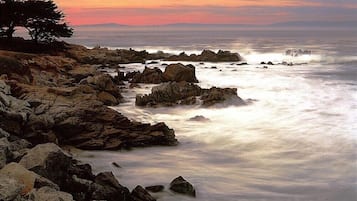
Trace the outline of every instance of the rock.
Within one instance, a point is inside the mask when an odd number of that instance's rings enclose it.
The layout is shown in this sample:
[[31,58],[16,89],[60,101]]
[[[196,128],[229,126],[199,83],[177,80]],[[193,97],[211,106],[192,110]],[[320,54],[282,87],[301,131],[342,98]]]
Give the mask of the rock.
[[105,104],[106,105],[111,106],[118,105],[119,103],[117,99],[112,95],[110,93],[103,91],[98,94],[98,100],[99,100]]
[[5,138],[0,138],[0,169],[4,167],[7,163],[9,159],[11,156],[10,147],[10,143],[7,139],[7,138],[3,137]]
[[114,162],[113,161],[112,165],[118,168],[122,168],[118,163]]
[[146,64],[150,65],[155,64],[159,64],[159,62],[157,61],[152,61]]
[[201,115],[197,115],[197,116],[190,118],[189,121],[193,121],[206,122],[211,120]]
[[10,134],[2,129],[1,127],[0,130],[0,138],[4,138],[5,136],[5,138],[10,136]]
[[139,185],[139,186],[136,187],[131,193],[131,197],[133,201],[156,201],[156,199],[151,196],[143,187]]
[[95,181],[94,189],[95,189],[92,195],[92,199],[101,200],[115,201],[119,200],[123,200],[129,199],[130,195],[129,190],[126,188],[120,185],[119,183],[111,172],[103,172],[105,173],[100,173],[96,176]]
[[71,194],[60,191],[57,190],[49,187],[43,187],[39,189],[36,189],[30,192],[29,197],[31,200],[42,201],[73,201],[73,198]]
[[129,86],[130,89],[137,88],[141,88],[141,86],[139,84],[135,83],[131,83]]
[[176,178],[170,183],[170,190],[171,190],[177,193],[188,195],[194,197],[196,196],[196,192],[193,186],[187,181],[182,177],[180,176]]
[[228,51],[224,51],[220,50],[216,53],[210,50],[203,50],[201,54],[199,55],[192,54],[189,56],[184,53],[182,53],[178,55],[174,55],[167,58],[166,60],[171,61],[193,61],[198,62],[196,61],[215,62],[232,62],[241,61],[242,59],[242,57],[237,53],[232,53]]
[[171,64],[166,67],[164,72],[163,75],[164,79],[167,81],[172,81],[179,82],[184,81],[194,83],[198,83],[198,81],[195,74],[195,67],[192,65],[186,65],[186,66],[180,63],[176,64]]
[[4,175],[5,174],[0,174],[0,200],[3,201],[12,201],[21,196],[20,195],[20,194],[23,189],[24,186],[17,180],[8,176]]
[[144,188],[148,191],[153,192],[155,193],[160,192],[164,190],[164,186],[162,185],[155,185],[153,186],[149,186]]
[[202,106],[207,106],[205,107],[211,106],[218,103],[222,103],[226,101],[231,101],[231,104],[241,105],[245,103],[244,102],[237,94],[237,89],[235,88],[221,88],[212,87],[212,88],[207,90],[203,90],[203,93],[201,97],[202,102]]
[[42,144],[36,146],[30,150],[28,152],[21,160],[19,164],[23,166],[27,169],[33,171],[38,174],[48,179],[57,184],[61,187],[65,186],[69,176],[67,171],[71,166],[72,162],[72,158],[60,148],[56,145],[52,143]]
[[151,94],[142,96],[138,95],[136,97],[136,102],[135,102],[137,106],[153,106],[157,105],[170,106],[177,104],[179,104],[179,101],[193,96],[199,96],[201,93],[201,88],[198,86],[191,83],[183,82],[179,83],[175,82],[170,82],[168,83],[164,83],[158,86],[152,88],[152,92]]
[[33,77],[30,70],[27,66],[25,66],[17,59],[13,57],[9,56],[4,56],[0,55],[0,67],[1,65],[0,71],[0,75],[5,74],[11,79],[18,80],[19,82],[26,83],[30,83],[33,79]]
[[146,66],[143,72],[139,74],[135,74],[131,80],[129,81],[132,83],[146,83],[157,84],[163,82],[164,80],[162,71],[158,68],[156,67],[152,69],[147,67]]
[[19,164],[17,163],[10,163],[0,170],[0,174],[6,175],[17,180],[19,183],[23,185],[22,189],[21,194],[24,195],[28,193],[35,188],[39,188],[44,186],[48,186],[55,189],[59,190],[59,188],[57,185],[45,178],[40,176],[33,172],[28,170]]
[[117,99],[121,100],[120,99],[122,98],[119,88],[114,84],[110,75],[105,74],[101,74],[96,76],[88,77],[86,80],[89,85],[93,86],[96,90],[101,91],[107,92],[109,93]]

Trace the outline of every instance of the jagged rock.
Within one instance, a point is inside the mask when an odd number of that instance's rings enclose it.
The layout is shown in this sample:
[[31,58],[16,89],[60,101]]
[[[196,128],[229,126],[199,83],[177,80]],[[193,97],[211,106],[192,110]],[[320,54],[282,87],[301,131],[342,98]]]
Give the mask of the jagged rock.
[[23,166],[27,169],[32,171],[48,179],[62,187],[66,185],[67,180],[69,176],[67,171],[72,166],[72,160],[71,156],[66,153],[60,148],[56,145],[52,143],[42,144],[36,146],[30,150],[28,152],[20,161],[19,164]]
[[152,88],[152,93],[148,95],[142,95],[144,96],[138,95],[136,97],[136,102],[135,102],[137,106],[155,106],[159,105],[164,106],[171,106],[177,104],[179,104],[181,100],[194,96],[199,96],[201,93],[201,88],[198,86],[190,83],[184,82],[179,83],[175,82],[170,82],[168,83],[164,83],[158,86]]
[[152,192],[156,193],[159,192],[163,191],[164,190],[164,186],[162,185],[155,185],[153,186],[149,186],[145,187],[146,190]]
[[152,69],[147,67],[146,66],[143,72],[138,74],[138,73],[134,75],[132,79],[129,81],[132,83],[149,83],[156,84],[160,83],[164,81],[163,74],[163,73],[160,69],[156,67]]
[[15,179],[10,177],[3,174],[0,174],[0,200],[3,201],[12,201],[20,197],[20,194],[22,190],[24,187],[19,181]]
[[180,63],[176,64],[171,64],[166,67],[164,72],[163,75],[164,79],[167,81],[172,81],[179,82],[183,81],[195,83],[198,83],[198,81],[195,74],[195,67],[192,65],[186,65],[186,66]]
[[131,197],[133,201],[156,201],[156,199],[151,196],[142,186],[138,185],[131,193]]
[[244,104],[244,102],[237,94],[237,89],[235,88],[221,88],[212,87],[212,88],[207,90],[203,90],[203,95],[202,93],[201,100],[203,101],[202,105],[207,107],[218,103],[222,103],[226,101],[232,101],[232,104],[236,104],[240,105]]
[[60,191],[57,190],[49,187],[43,187],[39,189],[34,189],[34,190],[30,192],[28,197],[32,200],[41,201],[73,201],[73,198],[71,194]]
[[21,190],[21,195],[24,195],[28,193],[35,188],[39,188],[44,186],[48,186],[55,189],[59,190],[59,188],[57,185],[45,178],[40,176],[33,172],[28,170],[21,165],[17,163],[9,163],[4,167],[0,170],[0,174],[2,174],[10,177],[16,179],[19,183],[23,185],[22,192]]
[[210,89],[201,89],[199,86],[192,83],[182,82],[179,83],[175,82],[170,82],[168,83],[164,83],[158,86],[152,87],[151,94],[145,95],[137,95],[136,98],[136,102],[135,102],[137,106],[148,106],[152,107],[163,106],[171,106],[179,104],[191,105],[196,103],[196,97],[201,96],[200,98],[202,101],[202,106],[208,107],[218,103],[222,103],[229,100],[229,104],[241,105],[245,103],[237,94],[237,89],[233,88],[219,88],[213,87]]
[[125,201],[125,200],[130,198],[130,193],[128,189],[120,185],[119,183],[111,172],[103,172],[105,173],[100,173],[96,176],[95,181],[95,183],[93,187],[95,189],[92,195],[92,199],[101,200],[115,201],[120,200]]
[[193,186],[181,176],[180,176],[176,178],[170,183],[170,190],[171,190],[178,193],[187,195],[195,197],[196,196],[196,192]]

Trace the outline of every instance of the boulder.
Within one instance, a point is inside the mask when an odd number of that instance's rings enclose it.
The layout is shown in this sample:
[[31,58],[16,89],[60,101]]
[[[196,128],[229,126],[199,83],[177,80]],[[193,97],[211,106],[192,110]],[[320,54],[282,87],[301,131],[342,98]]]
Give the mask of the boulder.
[[19,182],[19,181],[15,179],[10,177],[3,174],[0,174],[0,200],[3,201],[12,201],[16,199],[21,197],[20,194],[24,187],[24,185]]
[[28,197],[32,199],[30,200],[43,201],[73,201],[73,198],[71,194],[65,192],[59,191],[55,189],[48,187],[41,187],[43,188],[35,189],[30,192]]
[[60,148],[56,145],[52,143],[48,143],[46,144],[41,144],[36,146],[30,150],[28,152],[20,161],[19,164],[23,166],[27,169],[32,171],[48,179],[57,184],[61,187],[65,186],[69,176],[67,171],[72,166],[72,160],[71,156],[66,153]]
[[164,72],[163,75],[165,81],[172,81],[179,82],[184,81],[194,83],[198,83],[198,81],[195,74],[195,67],[192,65],[186,65],[186,66],[180,63],[176,64],[171,64],[166,67]]
[[114,201],[121,200],[125,201],[126,199],[130,198],[130,194],[128,189],[125,187],[121,186],[114,176],[111,172],[106,172],[102,173],[99,173],[95,178],[95,184],[93,185],[94,191],[91,198],[97,200],[103,200]]
[[133,201],[156,201],[156,199],[151,196],[142,186],[138,185],[131,193],[131,197]]
[[197,115],[197,116],[190,118],[189,121],[206,122],[211,120],[201,115]]
[[242,105],[245,104],[243,100],[237,95],[237,89],[235,88],[223,88],[211,87],[213,88],[203,90],[203,93],[201,97],[202,102],[202,106],[203,106],[207,107],[212,106],[218,103],[222,103],[226,101],[231,101],[230,104],[238,105]]
[[47,179],[33,172],[28,170],[21,165],[17,163],[10,163],[0,170],[0,174],[2,174],[10,177],[13,178],[19,182],[23,187],[20,193],[22,195],[24,195],[28,193],[35,188],[39,188],[44,186],[48,186],[57,190],[59,190],[59,187],[55,184]]
[[163,82],[164,80],[162,71],[158,68],[156,67],[152,69],[147,67],[146,66],[144,70],[142,73],[138,73],[134,75],[132,79],[129,81],[132,83],[140,83],[157,84]]
[[119,103],[117,99],[111,94],[107,92],[103,91],[98,94],[98,100],[102,102],[106,105],[111,106],[118,105]]
[[174,192],[187,195],[194,197],[196,196],[196,192],[192,184],[191,184],[187,181],[181,176],[180,176],[176,178],[170,183],[170,190],[174,191]]
[[136,98],[136,102],[135,102],[137,106],[170,106],[178,104],[180,104],[180,101],[188,98],[191,97],[199,96],[201,93],[201,88],[195,84],[184,82],[176,83],[178,82],[168,82],[152,88],[151,93],[152,94],[146,95],[137,95]]

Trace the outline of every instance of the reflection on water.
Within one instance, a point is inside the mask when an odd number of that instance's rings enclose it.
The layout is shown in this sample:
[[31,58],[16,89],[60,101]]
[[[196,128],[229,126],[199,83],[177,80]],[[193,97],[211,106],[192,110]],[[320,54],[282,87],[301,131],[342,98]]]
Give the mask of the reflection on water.
[[[196,74],[202,87],[237,87],[239,96],[246,100],[256,100],[246,106],[237,107],[229,106],[221,108],[202,108],[198,106],[182,106],[170,108],[138,108],[134,106],[135,93],[148,93],[153,85],[142,85],[142,88],[122,92],[127,102],[114,108],[131,118],[140,121],[153,123],[163,121],[173,128],[180,143],[178,147],[158,147],[112,152],[83,152],[79,153],[82,160],[91,163],[96,171],[113,171],[121,183],[132,189],[138,184],[143,185],[163,184],[167,186],[172,179],[181,175],[194,184],[198,192],[197,199],[176,195],[168,191],[155,195],[164,201],[199,200],[205,201],[266,200],[282,201],[295,200],[313,201],[317,200],[344,201],[354,201],[357,197],[357,73],[356,55],[350,51],[352,46],[356,47],[356,41],[341,43],[332,40],[327,44],[319,44],[316,39],[308,41],[309,45],[301,48],[314,47],[318,51],[313,51],[311,56],[306,58],[290,58],[295,63],[308,63],[295,66],[274,65],[266,69],[258,68],[261,61],[281,62],[287,59],[284,55],[285,49],[271,47],[274,51],[257,50],[258,42],[245,43],[254,47],[242,54],[250,65],[240,66],[229,63],[193,63],[196,67]],[[288,38],[284,38],[279,41],[279,47],[295,46],[300,40],[292,44]],[[127,64],[125,70],[141,70],[145,67],[141,64]],[[188,121],[191,117],[202,115],[211,120],[204,122]],[[122,168],[112,167],[111,162],[117,162]],[[160,63],[149,66],[163,68]],[[269,40],[277,43],[274,37]],[[218,69],[210,69],[214,65]]]

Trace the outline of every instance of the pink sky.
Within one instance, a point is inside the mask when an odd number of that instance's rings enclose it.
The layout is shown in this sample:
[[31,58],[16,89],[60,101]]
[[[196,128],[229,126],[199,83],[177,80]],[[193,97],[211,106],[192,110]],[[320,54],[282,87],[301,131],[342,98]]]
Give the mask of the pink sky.
[[257,1],[253,0],[207,0],[203,1],[191,0],[122,0],[56,0],[56,2],[66,15],[66,20],[73,25],[86,24],[115,23],[131,25],[147,25],[177,23],[203,23],[242,24],[266,24],[285,21],[309,21],[318,20],[341,21],[347,21],[353,19],[357,19],[357,3],[353,0],[299,0],[261,0]]

